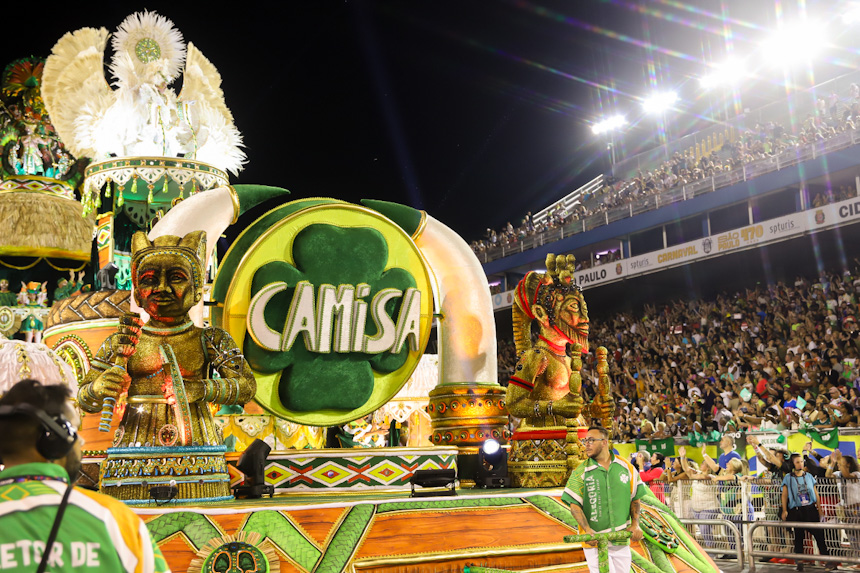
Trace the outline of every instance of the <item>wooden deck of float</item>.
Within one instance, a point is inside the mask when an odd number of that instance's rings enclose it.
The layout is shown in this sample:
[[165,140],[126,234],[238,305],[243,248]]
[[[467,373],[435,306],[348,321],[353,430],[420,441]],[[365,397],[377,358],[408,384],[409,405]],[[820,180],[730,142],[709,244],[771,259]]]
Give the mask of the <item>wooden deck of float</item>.
[[[549,490],[461,490],[456,497],[410,498],[404,493],[340,495],[294,495],[209,506],[173,506],[134,508],[144,520],[174,571],[186,571],[198,549],[212,538],[253,530],[266,537],[278,553],[282,573],[382,572],[386,573],[427,572],[462,572],[466,564],[515,570],[566,571],[587,572],[580,544],[564,544],[563,537],[575,532],[569,510],[560,502],[561,490]],[[677,573],[693,573],[693,568],[669,555]],[[636,543],[633,549],[647,558],[646,550]]]

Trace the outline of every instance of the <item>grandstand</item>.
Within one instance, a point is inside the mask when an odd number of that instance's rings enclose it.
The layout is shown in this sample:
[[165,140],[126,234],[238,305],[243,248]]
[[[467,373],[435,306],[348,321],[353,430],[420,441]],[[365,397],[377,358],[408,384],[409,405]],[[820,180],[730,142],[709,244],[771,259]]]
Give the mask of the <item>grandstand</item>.
[[[731,121],[618,162],[610,176],[600,176],[534,215],[528,214],[521,226],[492,233],[496,239],[472,243],[491,281],[503,292],[511,289],[526,271],[540,266],[547,253],[574,253],[578,260],[578,281],[585,289],[733,252],[791,239],[854,222],[857,214],[853,204],[860,180],[856,145],[860,143],[858,87],[860,73],[854,72]],[[819,93],[839,93],[838,103],[823,113],[817,111],[815,94]],[[614,263],[597,271],[594,267]]]
[[[851,531],[831,525],[824,535],[831,555],[857,564],[860,533],[860,474],[856,461],[860,439],[860,239],[860,122],[860,74],[853,73],[742,117],[617,163],[612,174],[597,178],[527,219],[514,234],[497,233],[495,246],[474,244],[496,293],[500,380],[508,380],[516,363],[515,350],[509,341],[511,290],[528,270],[541,269],[547,253],[574,253],[578,259],[577,282],[585,290],[591,317],[590,346],[608,348],[613,392],[617,407],[614,428],[616,450],[634,460],[657,497],[671,506],[708,551],[727,558],[740,552],[766,559],[793,552],[790,532],[775,526],[755,529],[755,521],[779,522],[781,483],[788,466],[771,464],[756,443],[779,454],[808,450],[807,470],[820,477],[821,515],[829,523],[859,527]],[[690,460],[707,465],[705,454],[717,459],[724,436],[733,436],[744,463],[715,475]],[[591,355],[582,369],[585,397],[594,395],[596,378]],[[817,93],[839,93],[836,109],[819,109]],[[637,450],[666,455],[665,468],[660,457],[634,455]]]

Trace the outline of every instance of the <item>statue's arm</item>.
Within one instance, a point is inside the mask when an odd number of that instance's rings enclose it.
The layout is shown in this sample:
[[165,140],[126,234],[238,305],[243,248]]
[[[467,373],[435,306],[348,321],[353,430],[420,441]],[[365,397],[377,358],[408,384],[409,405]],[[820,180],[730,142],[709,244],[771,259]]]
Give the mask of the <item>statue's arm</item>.
[[109,337],[101,346],[96,354],[90,362],[90,368],[87,372],[84,378],[83,383],[79,386],[77,398],[78,404],[83,411],[90,413],[96,413],[101,411],[104,397],[100,393],[95,390],[97,381],[102,378],[104,373],[111,369],[111,363],[113,359],[112,353],[110,349],[111,338]]
[[537,378],[546,368],[547,359],[541,352],[527,351],[519,359],[513,375],[509,381],[506,398],[507,411],[512,415],[519,418],[531,418],[546,415],[546,403],[537,405],[538,412],[536,412],[536,400],[532,398],[532,392]]
[[216,372],[221,377],[205,380],[205,393],[203,400],[216,403],[232,405],[237,404],[244,404],[252,400],[256,392],[256,380],[247,362],[232,337],[224,330],[217,328],[208,328],[205,332],[207,349],[211,371]]

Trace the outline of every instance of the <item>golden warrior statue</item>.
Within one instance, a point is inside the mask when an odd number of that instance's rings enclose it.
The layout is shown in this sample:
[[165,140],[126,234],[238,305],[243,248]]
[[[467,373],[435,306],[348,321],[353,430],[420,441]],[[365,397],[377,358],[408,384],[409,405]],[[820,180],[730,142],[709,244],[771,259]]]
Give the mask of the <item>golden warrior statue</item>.
[[[547,273],[529,272],[517,285],[513,310],[513,328],[518,360],[508,386],[506,401],[508,413],[523,420],[512,438],[511,466],[515,481],[520,470],[525,477],[515,485],[531,486],[552,485],[551,480],[564,484],[565,474],[580,461],[582,454],[576,434],[577,428],[586,427],[595,419],[610,430],[615,406],[610,393],[605,347],[597,350],[598,389],[592,404],[583,404],[581,376],[582,354],[588,352],[588,311],[583,295],[573,278],[575,260],[573,256],[548,254],[546,261]],[[547,474],[562,472],[547,481]],[[543,476],[536,482],[535,473]]]
[[232,405],[246,403],[254,397],[256,385],[252,372],[232,338],[220,328],[198,328],[189,317],[189,310],[201,300],[203,289],[203,262],[206,242],[205,231],[195,231],[183,237],[163,236],[150,242],[142,231],[133,235],[131,271],[135,301],[151,318],[141,326],[137,320],[121,321],[119,329],[101,346],[79,391],[78,400],[83,410],[93,413],[101,411],[105,400],[116,400],[125,389],[128,393],[127,406],[114,439],[114,448],[133,447],[209,446],[223,444],[223,440],[212,419],[209,403]]

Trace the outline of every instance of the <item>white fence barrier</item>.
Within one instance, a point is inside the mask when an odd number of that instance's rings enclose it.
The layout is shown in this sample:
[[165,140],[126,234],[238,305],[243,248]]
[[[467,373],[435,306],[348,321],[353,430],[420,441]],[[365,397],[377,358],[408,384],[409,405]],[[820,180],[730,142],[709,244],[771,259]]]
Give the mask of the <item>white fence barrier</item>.
[[[737,551],[737,540],[730,530],[730,524],[735,525],[742,533],[743,554],[748,555],[768,556],[791,554],[794,549],[794,538],[789,526],[782,522],[782,481],[743,478],[737,481],[681,480],[673,483],[653,482],[649,485],[657,498],[665,503],[684,523],[700,545],[709,553],[730,557]],[[847,562],[860,563],[860,479],[830,479],[822,478],[817,481],[816,492],[822,527],[825,531],[825,543],[833,562],[843,557]],[[807,536],[803,550],[811,555],[815,549],[811,536]],[[769,522],[752,528],[754,522]]]

